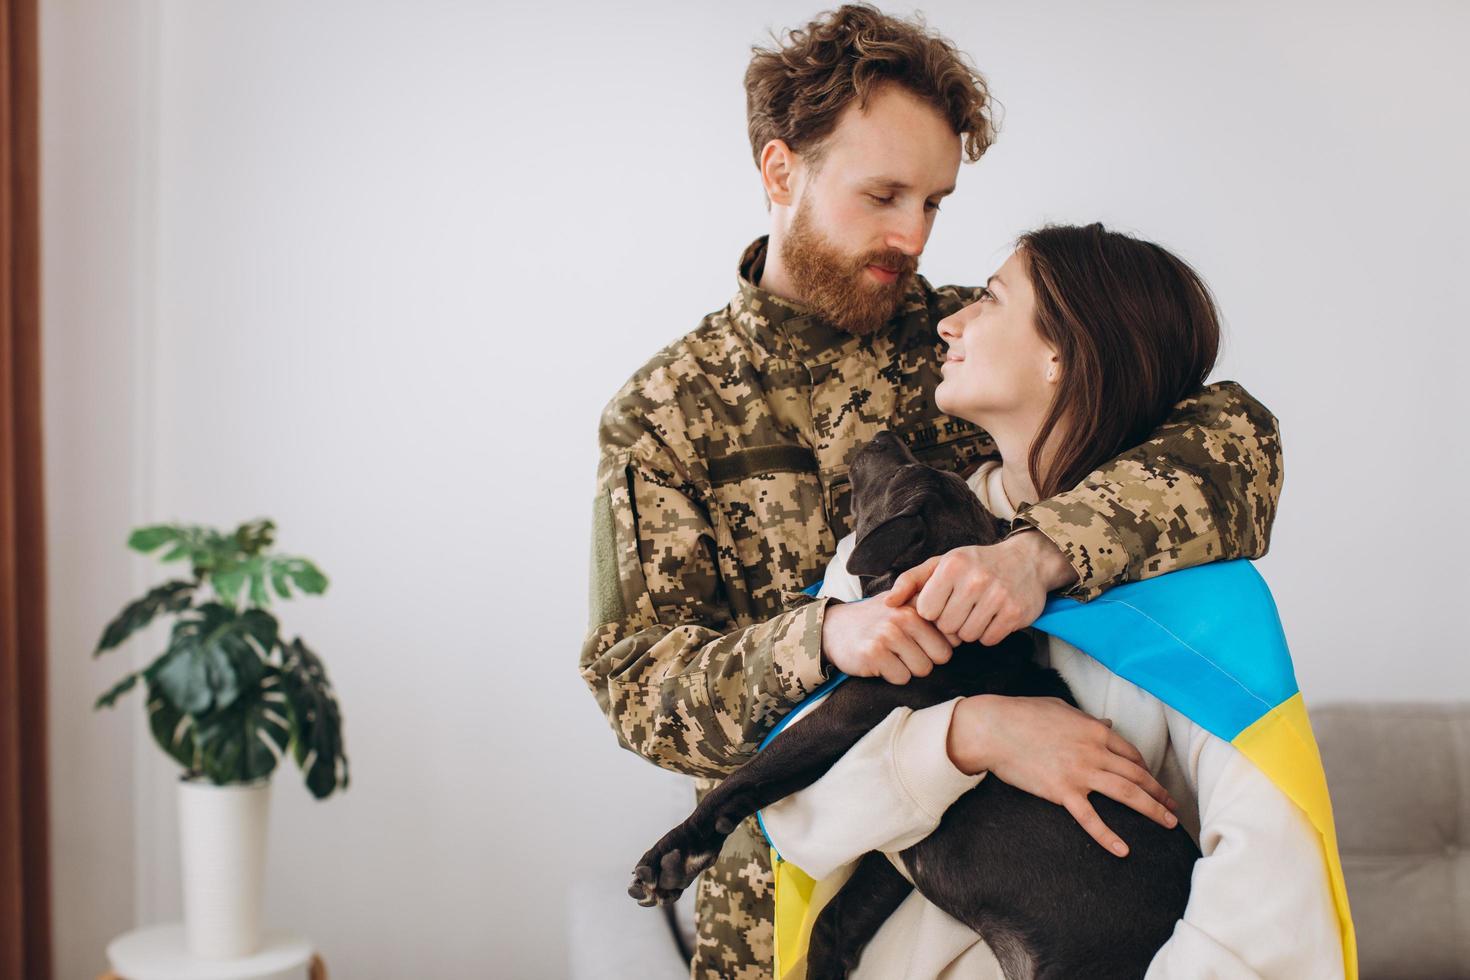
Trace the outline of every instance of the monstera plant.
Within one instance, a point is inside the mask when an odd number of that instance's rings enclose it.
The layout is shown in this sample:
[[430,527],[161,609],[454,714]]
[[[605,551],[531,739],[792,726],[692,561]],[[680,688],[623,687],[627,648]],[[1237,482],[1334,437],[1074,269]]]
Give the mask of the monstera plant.
[[300,592],[320,596],[328,580],[308,559],[269,553],[275,532],[272,520],[245,523],[229,534],[194,525],[157,525],[138,528],[129,536],[128,547],[147,554],[168,545],[161,562],[189,561],[191,577],[164,582],[130,604],[106,626],[93,657],[115,648],[162,614],[176,616],[166,650],[144,669],[128,674],[97,700],[93,710],[111,706],[141,679],[146,686],[148,719],[155,742],[186,769],[185,779],[203,777],[217,785],[252,782],[272,774],[280,758],[289,752],[303,771],[307,788],[318,800],[349,784],[339,708],[321,660],[298,638],[283,640],[276,618],[268,610],[272,589],[281,600]]

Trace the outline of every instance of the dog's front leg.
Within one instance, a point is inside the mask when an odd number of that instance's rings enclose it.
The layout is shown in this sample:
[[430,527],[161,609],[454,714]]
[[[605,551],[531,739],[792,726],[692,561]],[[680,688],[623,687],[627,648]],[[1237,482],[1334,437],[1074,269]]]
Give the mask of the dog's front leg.
[[807,716],[782,732],[764,749],[714,788],[685,821],[665,835],[637,864],[629,894],[645,906],[671,903],[694,879],[697,874],[714,862],[727,835],[754,812],[812,784],[894,707],[935,703],[947,688],[917,680],[899,687],[875,678],[854,678],[839,686]]

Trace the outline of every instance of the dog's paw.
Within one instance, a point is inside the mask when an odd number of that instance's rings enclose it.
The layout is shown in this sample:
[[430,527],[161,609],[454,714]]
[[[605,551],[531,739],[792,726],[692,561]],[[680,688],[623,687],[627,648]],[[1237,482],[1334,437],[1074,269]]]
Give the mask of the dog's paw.
[[627,892],[643,906],[665,905],[675,901],[701,871],[713,864],[719,852],[720,839],[707,839],[682,825],[673,830],[643,856],[634,870],[634,879]]
[[645,869],[641,866],[635,873],[634,879],[627,889],[628,895],[636,900],[640,906],[651,907],[669,904],[677,900],[682,890],[672,891],[658,888],[655,882],[646,882],[639,876]]

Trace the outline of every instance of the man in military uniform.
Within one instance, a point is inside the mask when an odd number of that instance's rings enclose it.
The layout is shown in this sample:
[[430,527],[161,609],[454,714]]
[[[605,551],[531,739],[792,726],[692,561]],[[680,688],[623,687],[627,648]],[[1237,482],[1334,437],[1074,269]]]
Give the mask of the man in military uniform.
[[[844,604],[804,597],[851,526],[848,466],[854,454],[879,430],[893,430],[923,462],[965,474],[997,452],[984,430],[938,412],[933,400],[942,354],[936,323],[977,298],[977,287],[933,287],[915,271],[941,198],[952,191],[962,157],[976,161],[993,139],[986,83],[946,40],[866,6],[846,6],[756,53],[746,76],[751,147],[769,200],[771,231],[744,249],[734,299],[654,357],[621,387],[602,413],[593,530],[591,620],[579,667],[622,745],[665,768],[691,774],[700,795],[750,757],[773,724],[839,669],[901,682],[959,639],[992,641],[1035,620],[1051,590],[1086,601],[1112,586],[1200,563],[1265,553],[1282,478],[1276,418],[1232,381],[1210,384],[1182,403],[1151,439],[1100,468],[1073,490],[1020,509],[1002,543],[956,556],[943,567],[954,597],[980,595],[964,636],[944,635],[911,604]],[[768,850],[752,819],[736,831],[699,882],[694,977],[757,980],[772,974],[772,875]]]

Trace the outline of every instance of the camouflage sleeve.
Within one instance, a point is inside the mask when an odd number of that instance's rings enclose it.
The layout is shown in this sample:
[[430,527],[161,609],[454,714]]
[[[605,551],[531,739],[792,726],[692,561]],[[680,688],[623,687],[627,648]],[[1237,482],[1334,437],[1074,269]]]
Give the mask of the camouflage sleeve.
[[1111,586],[1217,560],[1261,557],[1267,550],[1283,479],[1277,418],[1235,382],[1223,381],[1206,386],[1196,395],[1182,401],[1149,440],[1095,470],[1076,488],[1021,510],[1013,522],[1012,534],[1031,526],[1041,531],[1064,552],[1078,576],[1078,583],[1061,594],[1087,602]]
[[787,608],[769,620],[737,629],[723,600],[724,589],[715,555],[715,535],[704,508],[659,467],[640,462],[627,452],[603,456],[594,506],[589,630],[580,656],[580,671],[623,746],[668,769],[699,776],[718,776],[730,772],[751,756],[774,723],[827,679],[831,669],[821,657],[822,622],[829,601],[787,594]]

